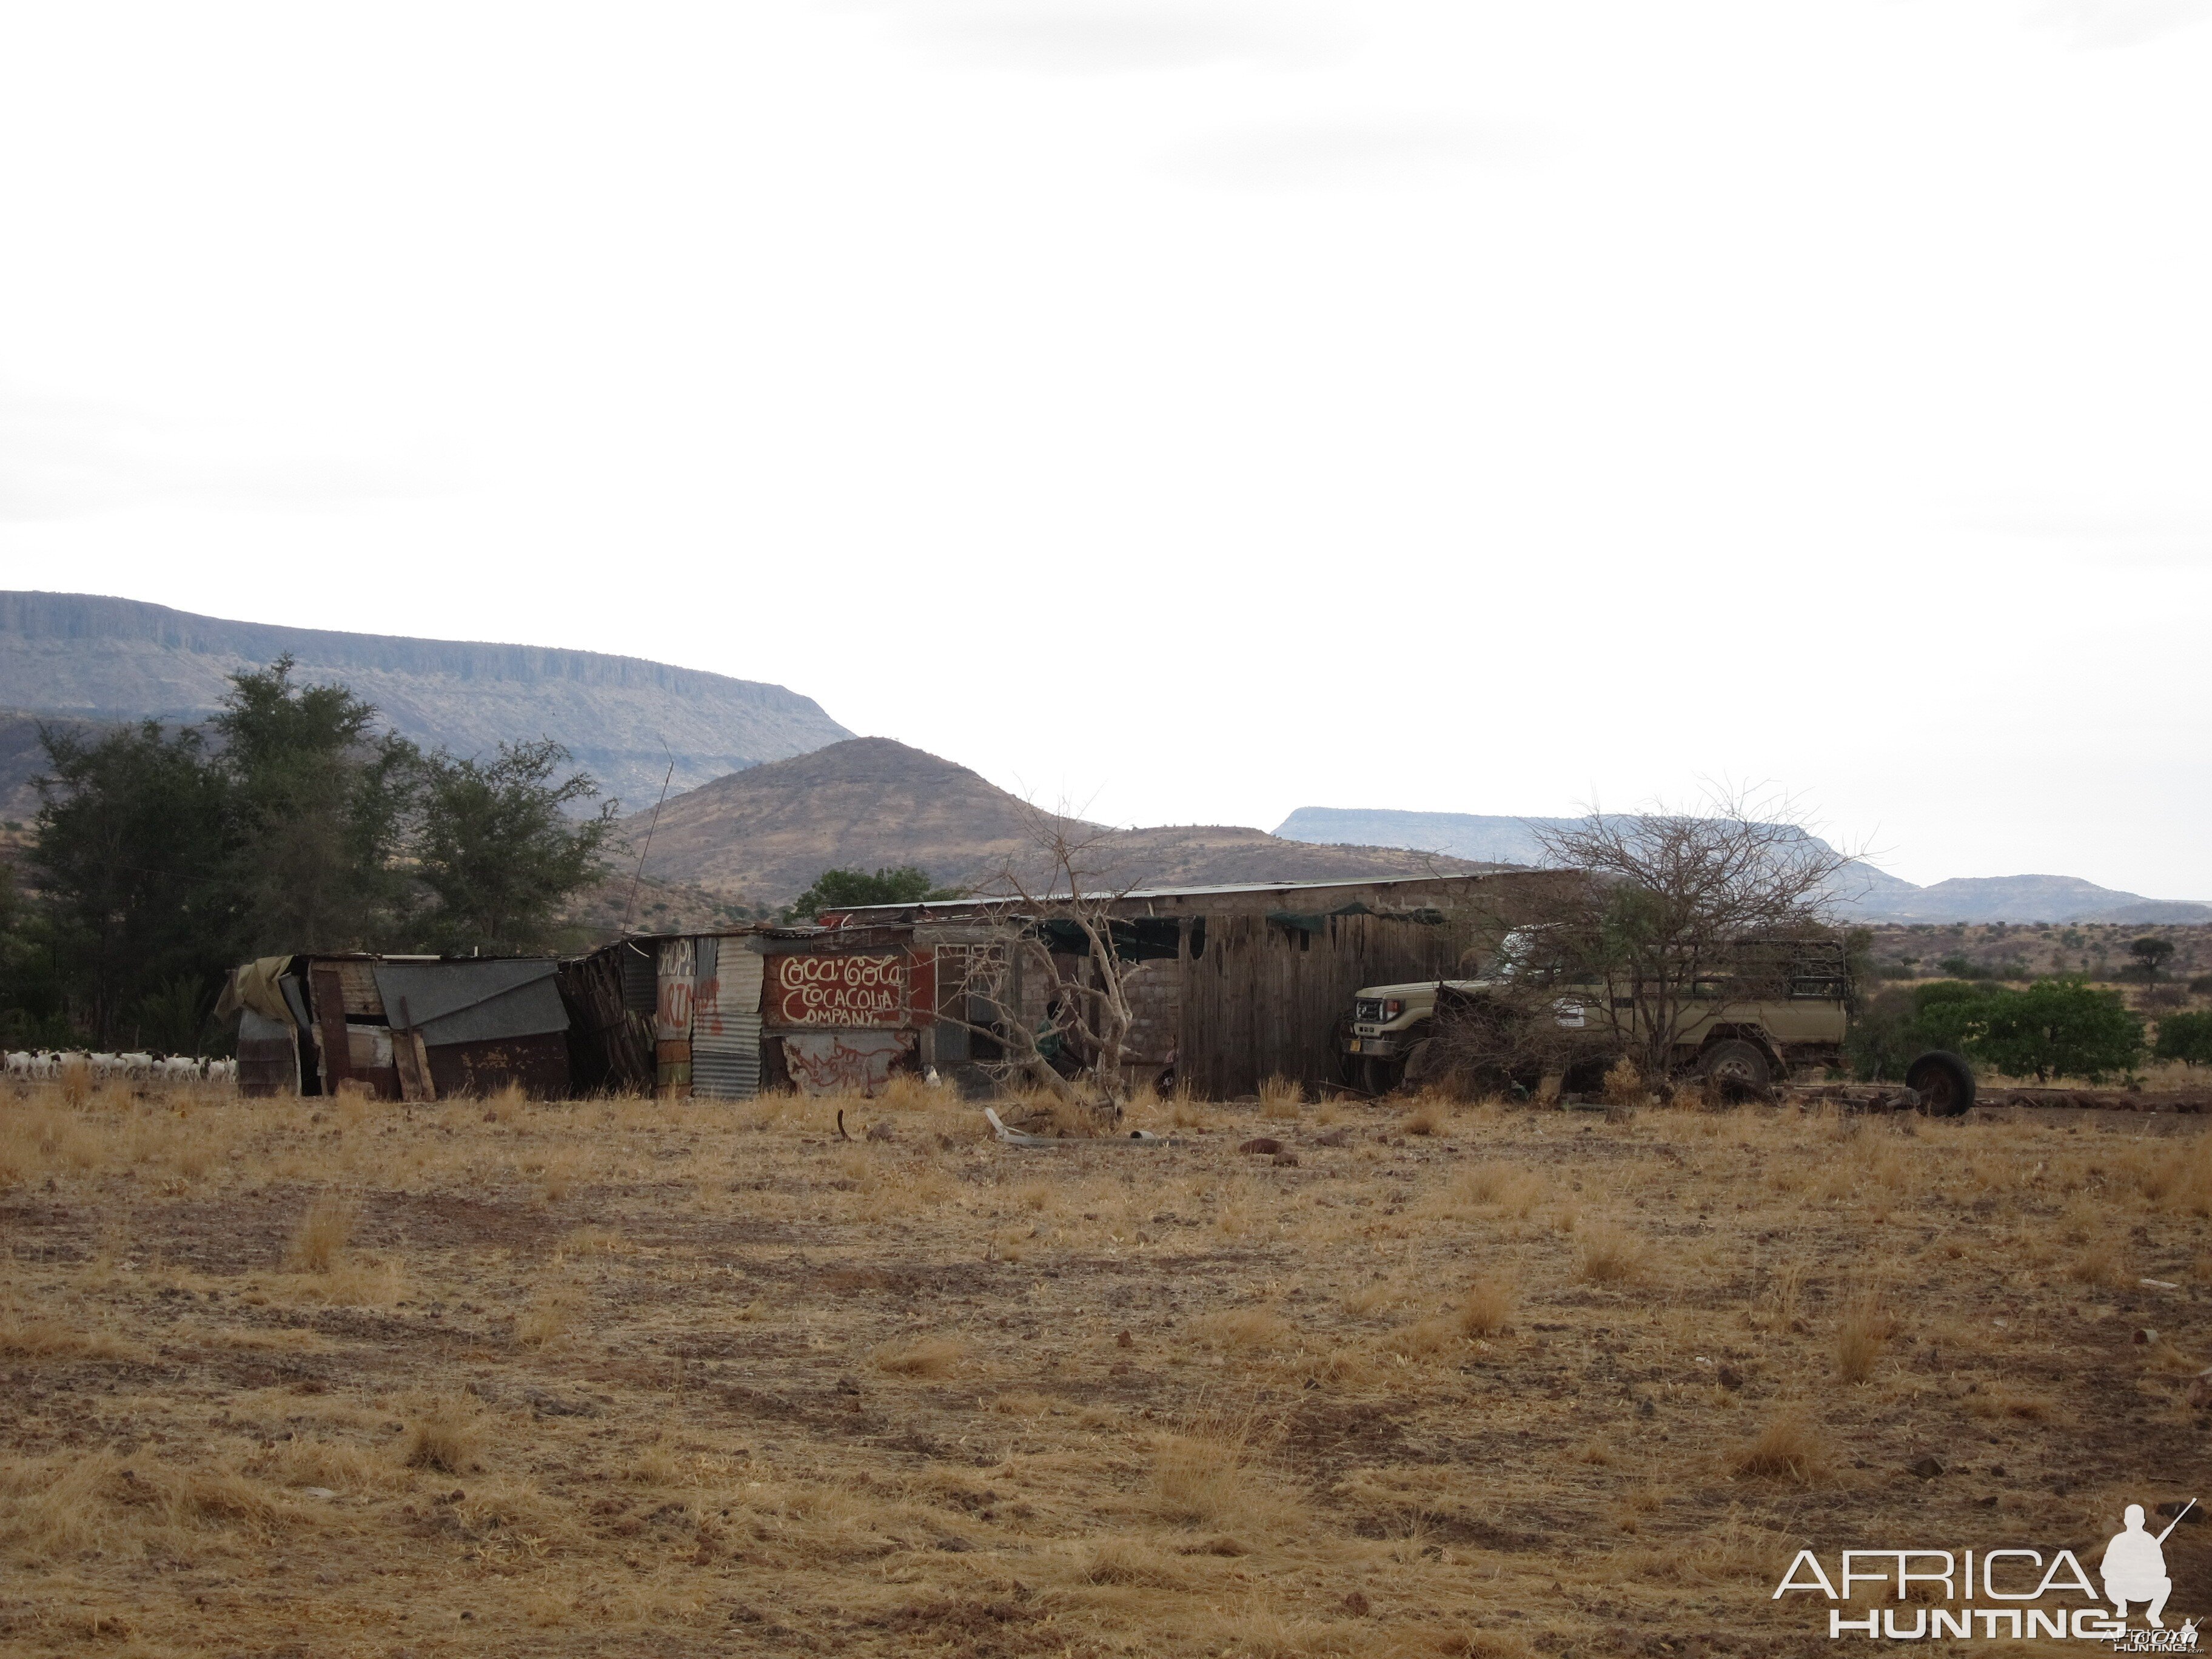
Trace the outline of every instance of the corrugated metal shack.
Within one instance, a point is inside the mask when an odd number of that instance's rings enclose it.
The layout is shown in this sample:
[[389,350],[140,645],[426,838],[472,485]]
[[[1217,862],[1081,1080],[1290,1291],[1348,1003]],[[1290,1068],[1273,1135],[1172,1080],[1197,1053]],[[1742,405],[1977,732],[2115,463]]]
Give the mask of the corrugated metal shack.
[[[1006,960],[1012,939],[1041,935],[1057,955],[1080,957],[1081,933],[1045,904],[1030,915],[1012,900],[979,899],[857,909],[802,928],[760,926],[702,933],[629,937],[575,959],[335,956],[267,958],[237,970],[222,1006],[240,1012],[240,1085],[247,1093],[328,1093],[349,1080],[388,1099],[431,1099],[520,1085],[538,1097],[634,1091],[739,1100],[787,1084],[806,1093],[869,1092],[897,1072],[996,1060],[993,1003],[970,989]],[[1127,1038],[1135,1070],[1174,1065],[1182,1084],[1204,1098],[1249,1094],[1271,1075],[1316,1086],[1335,1077],[1334,1029],[1360,986],[1451,977],[1522,915],[1539,872],[1498,873],[1353,883],[1256,884],[1134,890],[1106,902],[1119,950],[1139,964],[1127,984],[1136,1021]],[[1009,1000],[1032,1024],[1044,1017],[1043,986],[1015,987]]]
[[244,1094],[331,1095],[349,1083],[383,1098],[411,1101],[487,1094],[515,1084],[534,1097],[562,1097],[573,1092],[568,1013],[559,981],[559,963],[549,957],[468,957],[353,955],[268,957],[234,970],[217,1012],[240,1016],[240,1084]]
[[[1117,946],[1140,962],[1128,985],[1136,1023],[1128,1037],[1133,1064],[1164,1066],[1172,1057],[1181,1082],[1200,1097],[1225,1098],[1253,1092],[1271,1075],[1316,1086],[1335,1079],[1334,1029],[1360,986],[1454,977],[1468,951],[1490,947],[1526,910],[1538,884],[1557,878],[1537,872],[1507,871],[1485,874],[1364,882],[1261,884],[1144,890],[1113,896],[1103,907],[1116,925]],[[982,899],[866,908],[829,918],[833,936],[857,927],[880,933],[907,928],[912,949],[935,954],[934,982],[956,995],[966,975],[945,954],[988,951],[1012,928],[1055,927],[1049,908],[1029,916],[1015,901]],[[944,1066],[970,1057],[972,1036],[962,1027],[940,1019],[921,1034],[921,1059]],[[1068,953],[1080,953],[1079,932]]]
[[928,1063],[924,1038],[935,1022],[934,949],[917,945],[909,926],[882,927],[747,927],[708,933],[636,937],[620,941],[563,968],[563,981],[591,982],[594,1019],[603,1030],[616,1026],[603,988],[618,984],[622,1011],[647,1036],[635,1060],[611,1065],[603,1086],[651,1086],[660,1095],[739,1099],[755,1097],[764,1085],[788,1084],[811,1094],[866,1091],[884,1085],[892,1071]]

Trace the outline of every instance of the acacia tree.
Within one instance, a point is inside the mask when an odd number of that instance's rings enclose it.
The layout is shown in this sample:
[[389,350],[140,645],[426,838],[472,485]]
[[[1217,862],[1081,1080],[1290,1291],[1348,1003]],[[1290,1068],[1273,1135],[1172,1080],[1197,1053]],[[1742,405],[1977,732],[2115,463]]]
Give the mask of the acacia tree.
[[1627,1032],[1631,1051],[1647,1079],[1665,1079],[1686,1030],[1720,989],[1735,997],[1776,991],[1790,976],[1802,944],[1833,936],[1832,916],[1851,859],[1808,832],[1785,797],[1755,797],[1734,790],[1711,793],[1698,811],[1661,811],[1633,815],[1594,813],[1574,823],[1535,830],[1547,863],[1582,876],[1541,889],[1533,933],[1561,964],[1560,976],[1598,987],[1611,1010],[1633,1009]]
[[600,794],[595,781],[580,771],[555,781],[570,754],[550,738],[500,745],[493,760],[459,759],[441,751],[426,761],[421,823],[415,844],[413,876],[434,902],[421,927],[432,941],[447,949],[477,948],[519,953],[552,944],[558,911],[568,896],[600,875],[618,803],[606,800],[593,816],[578,818],[568,809]]
[[578,818],[571,810],[599,793],[586,775],[558,776],[568,753],[549,740],[504,745],[489,762],[428,756],[380,724],[376,708],[340,684],[298,684],[287,657],[237,676],[210,732],[148,723],[108,731],[44,729],[49,765],[27,864],[26,903],[0,906],[0,1024],[17,1033],[75,1026],[100,1041],[194,1047],[222,975],[241,957],[278,951],[439,947],[522,950],[550,944],[559,905],[598,873],[614,806]]
[[52,727],[42,732],[50,770],[37,781],[44,797],[28,857],[29,876],[50,934],[51,962],[70,1015],[99,1042],[133,1040],[131,1016],[143,998],[176,978],[212,982],[245,951],[249,939],[242,901],[225,878],[240,851],[229,780],[210,763],[203,738],[195,730],[168,732],[149,721],[97,735]]
[[838,867],[823,871],[782,913],[784,921],[812,920],[821,913],[866,906],[951,900],[963,896],[959,889],[939,887],[926,871],[914,865],[878,868],[871,875],[863,870]]
[[2175,952],[2176,947],[2172,940],[2156,936],[2144,936],[2133,940],[2127,949],[2136,959],[2142,977],[2148,981],[2155,981],[2159,977],[2165,963]]
[[423,761],[415,744],[379,724],[379,710],[341,684],[296,685],[289,653],[265,669],[238,673],[211,726],[220,745],[214,764],[226,780],[234,825],[232,885],[245,909],[252,951],[387,949],[405,938],[411,889],[400,858],[417,811]]

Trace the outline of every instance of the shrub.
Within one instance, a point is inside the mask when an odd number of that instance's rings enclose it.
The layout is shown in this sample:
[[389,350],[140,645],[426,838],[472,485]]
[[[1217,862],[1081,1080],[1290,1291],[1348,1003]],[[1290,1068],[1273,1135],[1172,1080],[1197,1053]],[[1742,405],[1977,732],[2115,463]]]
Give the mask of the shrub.
[[2096,989],[2076,979],[2039,981],[2024,990],[1991,992],[1969,1048],[1975,1056],[2012,1075],[2033,1074],[2039,1082],[2057,1076],[2081,1076],[2094,1082],[2131,1066],[2142,1054],[2142,1021],[2115,992]]
[[1931,1048],[1960,1051],[2008,1075],[2032,1075],[2041,1080],[2071,1075],[2095,1081],[2133,1066],[2143,1053],[2142,1021],[2114,991],[2095,988],[2077,977],[2039,980],[2023,989],[1949,981],[1922,984],[1910,993],[1911,1012],[1904,1007],[1902,991],[1881,993],[1852,1037],[1853,1055],[1863,1075],[1899,1076],[1913,1056]]
[[2185,1065],[2212,1064],[2212,1011],[2170,1013],[2159,1021],[2154,1054],[2157,1059],[2180,1061]]

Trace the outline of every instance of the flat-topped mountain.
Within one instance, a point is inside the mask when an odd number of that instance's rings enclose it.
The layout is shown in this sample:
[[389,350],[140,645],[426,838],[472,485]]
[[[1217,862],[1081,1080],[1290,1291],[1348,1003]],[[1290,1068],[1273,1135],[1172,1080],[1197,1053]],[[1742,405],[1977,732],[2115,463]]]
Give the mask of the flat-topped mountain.
[[[947,885],[975,883],[1032,852],[1032,813],[1022,800],[963,766],[887,738],[865,737],[736,773],[670,799],[659,817],[644,867],[649,875],[762,903],[787,902],[826,868],[916,866]],[[1176,826],[1112,831],[1105,854],[1114,886],[1366,878],[1472,871],[1480,865],[1396,849],[1301,844],[1246,827]],[[653,814],[647,810],[624,821],[632,846],[643,848]]]
[[[2043,875],[1954,878],[1923,887],[1856,860],[1848,866],[1838,889],[1839,908],[1852,920],[1873,922],[2024,922],[2184,923],[2212,921],[2212,904],[2152,899],[2069,877]],[[1425,848],[1462,858],[1531,864],[1545,862],[1539,830],[1572,828],[1580,819],[1308,806],[1293,811],[1273,834],[1307,841]]]
[[[218,707],[231,673],[291,654],[304,680],[343,680],[411,739],[465,755],[489,753],[499,741],[553,737],[627,806],[648,805],[659,796],[672,752],[677,789],[850,737],[814,700],[780,687],[637,659],[578,650],[338,632],[221,620],[128,599],[69,593],[0,591],[0,708],[107,721],[147,718],[196,720]],[[0,777],[0,795],[20,781]]]

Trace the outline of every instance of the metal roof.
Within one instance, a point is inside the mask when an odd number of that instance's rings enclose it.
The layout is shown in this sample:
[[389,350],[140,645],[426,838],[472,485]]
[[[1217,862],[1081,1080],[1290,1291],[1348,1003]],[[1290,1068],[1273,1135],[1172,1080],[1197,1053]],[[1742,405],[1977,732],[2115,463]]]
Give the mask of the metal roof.
[[568,1020],[555,981],[558,964],[550,959],[465,959],[447,962],[407,963],[380,962],[374,969],[379,993],[393,1025],[416,1028],[428,1046],[529,1036],[566,1030]]
[[[1143,888],[1123,891],[1087,892],[1080,896],[1085,902],[1105,902],[1359,888],[1389,888],[1408,884],[1470,880],[1486,874],[1521,870],[1523,866],[1495,864],[1480,870],[1394,878],[1355,877],[1276,882],[1259,882]],[[829,912],[851,918],[927,912],[945,913],[981,908],[1068,901],[1069,894],[1048,893],[1032,895],[978,895],[967,898],[849,907]]]

